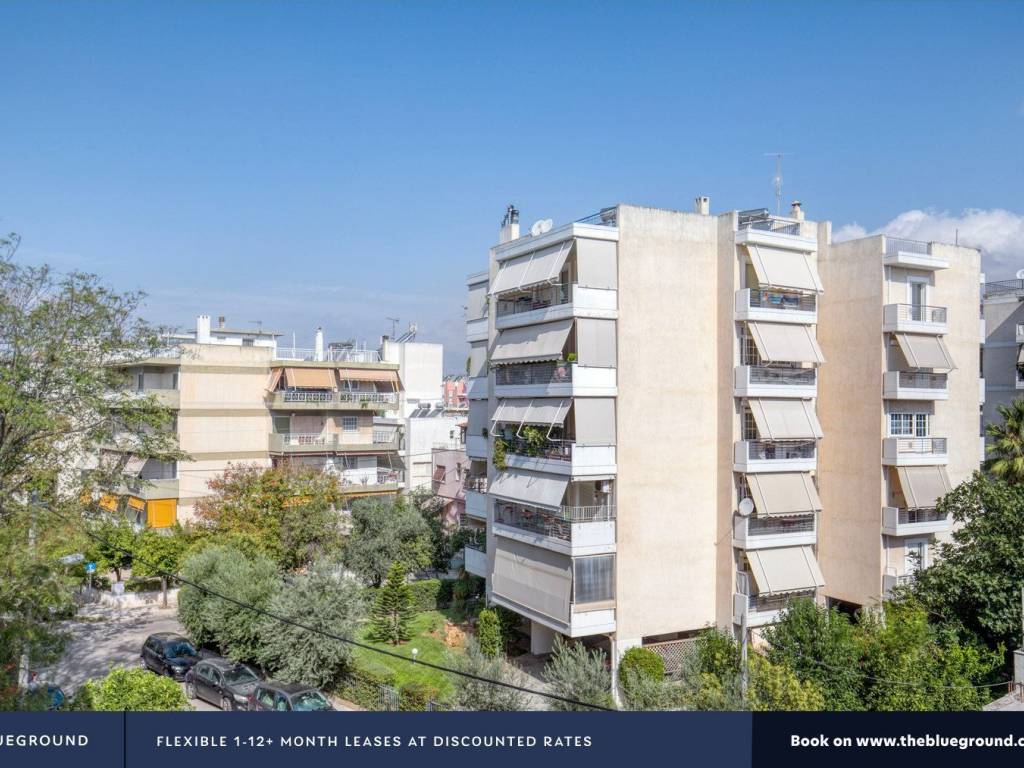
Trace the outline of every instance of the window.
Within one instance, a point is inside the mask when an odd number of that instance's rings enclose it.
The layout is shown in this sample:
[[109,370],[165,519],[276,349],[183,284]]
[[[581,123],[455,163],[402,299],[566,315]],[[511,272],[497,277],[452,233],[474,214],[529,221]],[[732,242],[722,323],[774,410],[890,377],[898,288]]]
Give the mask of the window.
[[342,430],[346,432],[358,431],[358,416],[342,416],[341,422],[342,424]]
[[890,413],[890,435],[897,437],[926,437],[929,433],[929,415],[924,413]]
[[745,407],[742,414],[742,439],[747,440],[755,440],[759,439],[756,422],[751,411]]
[[606,601],[614,599],[614,555],[601,555],[597,556],[577,558],[573,561],[574,578],[573,582],[574,602],[579,604]]
[[245,346],[250,347],[254,346],[254,339],[250,338],[243,338],[242,341],[242,346]]
[[137,374],[137,383],[136,390],[140,391],[144,390],[145,386],[144,387],[145,381],[145,374],[141,372]]
[[748,366],[757,366],[762,364],[759,352],[752,336],[745,332],[740,336],[740,355],[741,357],[740,364]]

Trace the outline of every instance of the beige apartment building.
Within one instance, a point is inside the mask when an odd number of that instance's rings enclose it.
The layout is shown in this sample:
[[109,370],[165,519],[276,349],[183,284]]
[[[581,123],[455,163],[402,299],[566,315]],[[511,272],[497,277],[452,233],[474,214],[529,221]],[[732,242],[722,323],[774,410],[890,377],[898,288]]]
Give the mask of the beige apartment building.
[[487,577],[489,599],[529,619],[533,651],[548,651],[556,633],[608,644],[615,659],[628,647],[644,644],[667,655],[706,626],[752,630],[771,622],[794,595],[818,596],[825,583],[816,553],[819,518],[828,513],[819,496],[818,452],[824,433],[817,417],[818,369],[825,359],[816,339],[821,282],[815,265],[830,246],[830,225],[805,221],[798,203],[787,218],[763,210],[709,214],[707,198],[698,198],[694,213],[623,205],[557,228],[540,221],[528,236],[519,236],[518,214],[510,207],[486,271],[468,277],[467,336],[469,344],[467,453],[471,462],[465,495],[466,513],[486,529],[486,552],[466,553],[466,569]]
[[818,411],[825,434],[819,457],[820,496],[826,513],[822,516],[818,552],[826,583],[823,593],[828,599],[856,606],[873,606],[894,586],[912,579],[917,570],[932,563],[936,543],[949,535],[951,520],[936,511],[936,500],[979,469],[979,408],[984,399],[984,382],[979,379],[979,350],[983,335],[978,314],[980,251],[966,247],[875,236],[833,244],[819,255],[818,266],[824,290],[819,307],[818,340],[828,361],[821,371]]
[[123,509],[139,523],[160,528],[193,518],[196,500],[210,493],[208,483],[233,465],[246,464],[266,467],[287,464],[309,467],[334,475],[352,499],[365,494],[395,494],[406,482],[402,451],[403,430],[399,412],[402,390],[398,364],[381,362],[377,351],[336,344],[324,348],[322,332],[317,332],[314,349],[279,347],[278,334],[257,329],[230,329],[222,320],[212,329],[208,315],[198,317],[196,330],[169,338],[175,344],[167,353],[127,369],[133,388],[153,394],[176,411],[174,424],[180,448],[189,455],[189,461],[169,462],[131,458],[126,466],[127,477],[121,495],[102,498],[101,504],[109,509]]

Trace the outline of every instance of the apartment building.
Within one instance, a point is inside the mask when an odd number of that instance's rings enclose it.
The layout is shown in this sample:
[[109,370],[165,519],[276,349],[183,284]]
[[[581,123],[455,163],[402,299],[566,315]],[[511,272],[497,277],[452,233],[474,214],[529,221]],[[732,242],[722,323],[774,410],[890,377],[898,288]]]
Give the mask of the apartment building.
[[532,651],[547,652],[556,633],[607,644],[616,660],[626,648],[642,644],[658,650],[688,639],[708,625],[751,631],[771,621],[794,595],[816,596],[825,583],[815,553],[821,504],[817,486],[817,451],[823,433],[816,414],[817,371],[824,358],[816,340],[817,300],[822,288],[815,262],[830,243],[829,224],[806,221],[798,203],[787,218],[761,210],[710,215],[708,199],[698,197],[695,213],[622,205],[555,229],[543,221],[521,238],[516,210],[509,208],[487,270],[468,277],[467,330],[469,357],[466,514],[486,528],[486,552],[466,565],[488,579],[488,598],[530,620]]
[[1008,405],[1019,397],[1024,396],[1024,278],[985,282],[983,286],[982,297],[984,340],[982,367],[985,389],[985,400],[982,418],[982,424],[1001,421],[996,408],[1001,405]]
[[818,411],[824,431],[818,465],[823,509],[818,550],[826,582],[823,592],[829,600],[856,606],[873,606],[894,586],[912,579],[916,571],[933,561],[935,544],[949,535],[951,520],[936,511],[936,500],[970,476],[979,467],[979,406],[985,401],[984,382],[979,380],[979,350],[983,335],[978,318],[979,250],[960,246],[875,236],[833,244],[819,254],[818,267],[824,291],[820,300],[817,337],[828,362],[820,372]]
[[403,422],[399,415],[402,391],[398,363],[382,362],[378,351],[343,344],[324,346],[322,332],[318,330],[313,349],[288,348],[278,345],[279,334],[259,329],[230,329],[222,317],[215,328],[206,315],[198,317],[195,331],[172,335],[168,352],[126,369],[133,388],[153,394],[176,411],[174,424],[180,448],[190,456],[188,461],[167,463],[133,458],[127,462],[125,484],[119,497],[106,497],[100,502],[109,509],[123,509],[141,524],[163,528],[193,518],[197,499],[209,494],[208,482],[236,463],[268,467],[288,464],[309,467],[334,475],[353,498],[366,494],[394,494],[404,487]]

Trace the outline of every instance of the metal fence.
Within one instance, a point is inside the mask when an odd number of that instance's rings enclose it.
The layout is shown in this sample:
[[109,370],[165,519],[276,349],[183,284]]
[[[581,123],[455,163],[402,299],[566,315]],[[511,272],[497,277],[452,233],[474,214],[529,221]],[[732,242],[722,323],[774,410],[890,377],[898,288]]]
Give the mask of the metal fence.
[[947,373],[930,373],[908,372],[900,371],[898,377],[899,386],[907,388],[938,389],[947,389]]
[[751,212],[740,212],[737,227],[738,231],[747,230],[757,230],[774,232],[782,234],[801,235],[801,222],[797,220],[770,215],[767,211],[758,210]]
[[748,460],[769,460],[810,459],[816,456],[816,441],[790,440],[771,441],[767,440],[749,440],[748,445]]
[[812,312],[816,311],[816,295],[784,291],[765,290],[752,288],[749,292],[749,307],[758,308]]
[[750,383],[756,384],[800,386],[813,386],[816,381],[816,368],[790,368],[782,367],[750,366],[749,375]]
[[528,290],[526,294],[513,299],[511,298],[499,299],[497,303],[497,317],[519,314],[549,307],[565,304],[571,301],[570,284],[548,284],[541,287],[535,287]]
[[603,209],[597,213],[587,216],[576,221],[575,223],[614,227],[617,227],[617,207],[611,207]]
[[947,307],[932,306],[913,304],[897,304],[897,319],[915,322],[940,323],[946,323],[947,319]]
[[926,254],[930,254],[930,246],[928,242],[885,236],[885,255],[895,255],[900,252]]
[[499,366],[495,368],[495,386],[522,385],[546,385],[556,383],[568,383],[572,381],[572,365],[567,363],[541,363],[506,366]]

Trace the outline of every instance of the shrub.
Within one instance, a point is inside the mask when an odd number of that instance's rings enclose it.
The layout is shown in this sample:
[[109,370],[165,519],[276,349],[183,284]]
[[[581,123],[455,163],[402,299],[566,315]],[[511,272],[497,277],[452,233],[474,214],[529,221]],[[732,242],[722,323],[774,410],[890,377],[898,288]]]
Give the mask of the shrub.
[[399,691],[399,711],[425,711],[429,701],[436,699],[440,693],[436,688],[420,682],[412,681],[402,686]]
[[[607,656],[601,649],[589,650],[580,642],[564,642],[560,636],[556,636],[552,654],[543,671],[551,692],[562,697],[603,707],[613,706],[611,694],[611,676],[607,666]],[[551,699],[549,708],[564,711],[593,711],[590,707]]]
[[[470,711],[519,711],[527,708],[527,695],[522,691],[488,683],[459,675],[452,678],[453,692],[451,700],[456,709]],[[450,655],[449,663],[455,669],[478,677],[505,682],[513,685],[524,686],[526,681],[523,673],[509,664],[501,654],[491,657],[482,653],[476,639],[468,638],[464,653]]]
[[395,673],[390,669],[382,664],[355,657],[344,673],[338,691],[340,696],[368,710],[381,710],[381,687],[394,687],[395,681]]
[[503,642],[500,621],[496,612],[491,609],[484,609],[479,613],[477,627],[477,640],[480,650],[485,656],[494,657],[503,649]]
[[167,677],[155,675],[146,670],[114,667],[103,680],[87,680],[74,697],[71,708],[75,710],[114,711],[179,711],[191,709],[182,689],[175,681]]
[[422,579],[410,583],[409,585],[412,598],[412,603],[413,609],[417,612],[431,611],[441,607],[440,595],[441,591],[441,582],[437,579]]
[[627,650],[621,659],[619,668],[621,676],[625,678],[633,675],[637,675],[652,680],[660,680],[665,676],[664,662],[660,655],[648,648],[634,647]]

